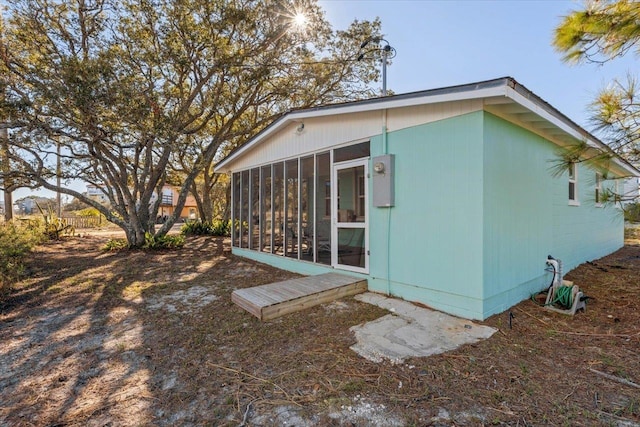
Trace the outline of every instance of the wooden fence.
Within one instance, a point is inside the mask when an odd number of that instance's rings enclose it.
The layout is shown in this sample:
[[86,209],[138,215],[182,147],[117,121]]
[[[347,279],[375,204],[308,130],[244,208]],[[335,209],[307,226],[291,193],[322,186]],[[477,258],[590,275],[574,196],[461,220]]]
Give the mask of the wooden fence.
[[[98,217],[61,217],[67,224],[72,226],[76,229],[80,229],[95,228],[100,227],[106,224],[106,220],[102,216]],[[31,218],[34,220],[42,220],[42,216],[32,216],[34,217],[14,217],[15,220],[22,220],[27,221]],[[0,215],[0,224],[4,223],[5,221],[4,215]]]
[[100,227],[103,223],[103,217],[63,217],[62,219],[69,225],[73,226],[76,229],[80,229],[93,228]]

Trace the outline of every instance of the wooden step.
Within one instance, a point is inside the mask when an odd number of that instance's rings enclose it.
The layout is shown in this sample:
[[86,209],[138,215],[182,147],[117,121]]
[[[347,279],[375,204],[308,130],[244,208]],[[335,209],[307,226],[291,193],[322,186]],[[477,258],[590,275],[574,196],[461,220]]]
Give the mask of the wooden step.
[[326,273],[321,275],[302,277],[255,287],[235,290],[232,294],[232,301],[239,306],[263,321],[272,319],[324,303],[336,300],[340,298],[366,292],[368,280],[335,273]]

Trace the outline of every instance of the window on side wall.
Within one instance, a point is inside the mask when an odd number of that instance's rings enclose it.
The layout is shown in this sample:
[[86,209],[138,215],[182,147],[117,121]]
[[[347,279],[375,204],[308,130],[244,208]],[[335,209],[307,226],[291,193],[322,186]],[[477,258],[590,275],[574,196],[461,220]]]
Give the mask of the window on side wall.
[[602,207],[602,176],[600,173],[596,173],[595,176],[595,195],[594,193],[595,203],[596,207]]
[[579,206],[578,193],[578,186],[577,167],[576,163],[571,163],[569,167],[568,195],[568,199],[569,205],[575,206]]

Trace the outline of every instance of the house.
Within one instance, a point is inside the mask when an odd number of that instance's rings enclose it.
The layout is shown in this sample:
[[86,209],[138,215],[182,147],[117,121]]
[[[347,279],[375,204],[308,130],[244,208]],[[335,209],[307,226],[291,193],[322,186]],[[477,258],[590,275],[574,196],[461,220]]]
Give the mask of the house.
[[50,210],[55,212],[57,204],[54,199],[39,196],[31,195],[17,200],[14,204],[17,208],[18,213],[22,215],[29,215],[42,213],[41,210],[45,212]]
[[583,140],[591,147],[608,150],[605,145],[512,78],[507,77],[490,81],[288,112],[219,163],[216,170],[232,175],[232,253],[305,275],[337,271],[366,278],[371,291],[393,295],[466,318],[483,319],[500,312],[548,286],[551,276],[544,264],[549,254],[563,261],[565,271],[615,251],[623,245],[623,216],[619,208],[599,202],[604,188],[618,185],[618,178],[637,176],[640,172],[618,156],[594,169],[578,161],[567,170],[554,168],[562,150]]
[[[159,220],[173,214],[176,206],[179,193],[179,188],[169,185],[164,185],[162,189],[162,198],[159,206],[158,213]],[[188,219],[194,219],[198,218],[197,209],[197,204],[194,197],[190,194],[188,194],[183,207],[180,213],[179,218],[183,220]],[[157,200],[157,196],[155,193],[151,199],[150,203],[152,204]]]
[[86,189],[85,195],[91,199],[96,201],[101,204],[104,204],[109,202],[108,196],[105,193],[101,187],[91,184],[87,184]]
[[[173,214],[176,206],[179,193],[179,188],[166,184],[162,187],[162,198],[158,210],[158,219],[160,223],[164,218]],[[198,217],[197,210],[197,204],[193,196],[189,194],[181,211],[179,218],[183,220],[186,219],[195,219]],[[102,204],[108,203],[109,199],[104,190],[99,186],[88,184],[86,194],[90,198]],[[154,193],[151,198],[150,205],[156,201],[158,196]]]

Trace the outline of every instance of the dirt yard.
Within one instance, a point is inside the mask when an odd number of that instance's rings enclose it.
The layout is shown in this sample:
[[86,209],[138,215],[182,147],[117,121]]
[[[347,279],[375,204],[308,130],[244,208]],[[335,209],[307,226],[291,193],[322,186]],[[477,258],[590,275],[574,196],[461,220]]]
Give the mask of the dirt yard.
[[230,255],[228,243],[218,238],[190,238],[184,249],[170,252],[102,252],[105,236],[88,236],[49,243],[37,249],[28,267],[29,276],[0,307],[0,426],[104,426],[137,425],[304,426],[327,425],[346,426],[503,425],[640,426],[640,318],[637,307],[640,296],[640,239],[630,233],[627,246],[611,256],[581,266],[568,275],[589,297],[587,312],[571,317],[546,311],[527,300],[508,311],[481,322],[499,329],[490,339],[437,356],[413,359],[398,365],[368,362],[348,348],[355,342],[349,327],[383,316],[386,311],[349,298],[262,323],[230,303],[232,290],[294,277],[289,273]]

